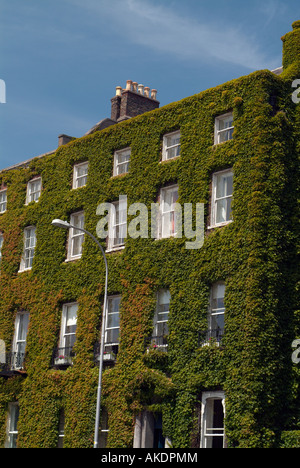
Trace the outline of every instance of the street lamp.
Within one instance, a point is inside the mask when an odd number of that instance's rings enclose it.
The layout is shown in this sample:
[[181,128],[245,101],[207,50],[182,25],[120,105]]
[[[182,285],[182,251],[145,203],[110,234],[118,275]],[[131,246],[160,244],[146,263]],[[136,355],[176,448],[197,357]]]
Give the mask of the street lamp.
[[65,221],[58,219],[52,220],[52,225],[55,227],[59,227],[67,230],[72,229],[80,231],[84,233],[93,239],[100,249],[104,259],[106,272],[105,283],[105,287],[104,304],[102,322],[101,338],[100,349],[100,358],[99,373],[97,394],[96,415],[95,425],[94,440],[94,448],[98,448],[98,441],[100,421],[101,402],[102,386],[103,361],[104,351],[105,331],[107,311],[107,301],[108,279],[108,264],[106,256],[103,248],[98,240],[88,231],[82,228],[77,227]]

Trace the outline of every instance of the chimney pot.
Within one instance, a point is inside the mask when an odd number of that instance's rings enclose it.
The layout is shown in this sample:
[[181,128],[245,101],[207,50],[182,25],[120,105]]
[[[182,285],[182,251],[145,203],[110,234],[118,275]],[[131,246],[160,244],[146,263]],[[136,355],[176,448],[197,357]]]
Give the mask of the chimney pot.
[[132,80],[127,80],[126,85],[126,90],[131,90],[132,86]]
[[134,92],[137,92],[137,88],[138,84],[137,82],[132,82],[132,87]]
[[144,85],[143,84],[139,84],[138,87],[138,93],[142,95],[144,94]]
[[117,86],[116,89],[116,96],[121,96],[122,92],[122,87],[121,86]]
[[149,97],[150,91],[150,87],[145,86],[144,89],[144,95],[147,97]]
[[157,94],[157,90],[156,89],[152,89],[151,94],[151,99],[152,99],[156,100]]

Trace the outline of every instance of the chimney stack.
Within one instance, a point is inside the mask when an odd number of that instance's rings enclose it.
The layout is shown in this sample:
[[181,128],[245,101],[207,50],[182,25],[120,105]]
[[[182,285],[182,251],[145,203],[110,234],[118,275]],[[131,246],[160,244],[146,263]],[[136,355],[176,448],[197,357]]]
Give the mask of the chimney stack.
[[150,88],[131,80],[127,80],[125,90],[120,86],[116,86],[116,95],[111,100],[111,119],[117,122],[120,122],[142,114],[149,111],[159,108],[160,103],[157,100],[157,90],[152,89],[150,94]]
[[60,134],[58,137],[58,147],[62,146],[67,144],[75,138],[65,134]]

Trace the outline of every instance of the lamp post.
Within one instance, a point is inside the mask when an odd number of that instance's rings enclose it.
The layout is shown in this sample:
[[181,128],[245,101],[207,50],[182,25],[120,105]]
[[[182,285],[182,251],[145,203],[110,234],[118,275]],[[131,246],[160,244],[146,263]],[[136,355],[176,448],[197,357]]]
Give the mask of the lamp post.
[[67,230],[74,229],[80,231],[84,233],[93,239],[100,249],[104,259],[106,272],[105,283],[105,287],[104,304],[102,322],[101,338],[100,349],[100,362],[99,369],[98,386],[97,393],[96,416],[95,424],[94,441],[94,448],[98,448],[98,441],[100,421],[101,402],[102,386],[103,361],[104,351],[105,329],[106,325],[107,307],[107,301],[108,279],[108,265],[106,256],[103,248],[98,240],[88,231],[82,228],[77,227],[65,221],[58,219],[52,221],[53,226],[62,228]]

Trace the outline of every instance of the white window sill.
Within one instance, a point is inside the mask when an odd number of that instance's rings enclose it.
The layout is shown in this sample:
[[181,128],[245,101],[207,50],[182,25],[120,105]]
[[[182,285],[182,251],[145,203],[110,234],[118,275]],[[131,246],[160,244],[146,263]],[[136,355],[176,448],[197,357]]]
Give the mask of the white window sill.
[[166,163],[172,161],[174,161],[180,159],[181,155],[177,156],[175,156],[171,158],[167,159],[165,159],[163,158],[160,162],[160,164]]
[[119,246],[107,249],[106,250],[105,252],[108,253],[116,252],[121,250],[125,249],[125,245],[121,245],[123,246]]
[[81,259],[82,257],[82,255],[79,256],[65,259],[65,263],[74,262]]
[[230,220],[223,223],[220,223],[215,225],[209,226],[208,225],[207,230],[210,230],[226,226],[232,223],[233,221],[234,220]]
[[19,273],[22,273],[27,272],[32,270],[32,267],[26,269],[24,268],[25,269],[21,269],[17,272]]

